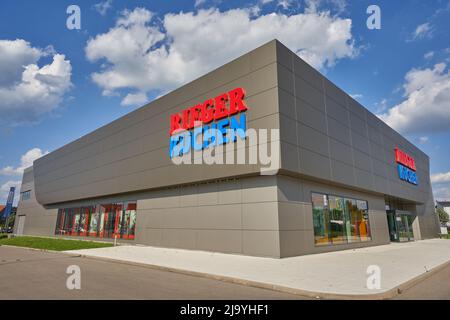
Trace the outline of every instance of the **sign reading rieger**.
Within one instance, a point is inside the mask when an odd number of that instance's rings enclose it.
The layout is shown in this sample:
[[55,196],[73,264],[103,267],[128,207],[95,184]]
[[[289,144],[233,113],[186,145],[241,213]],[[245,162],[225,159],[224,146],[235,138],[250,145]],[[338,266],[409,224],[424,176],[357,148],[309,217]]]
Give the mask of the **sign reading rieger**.
[[280,153],[279,128],[268,129],[264,128],[247,128],[247,118],[245,112],[248,108],[244,100],[246,92],[241,88],[237,88],[225,93],[221,94],[214,98],[171,115],[170,124],[170,144],[169,153],[172,163],[176,165],[201,164],[212,165],[216,164],[237,165],[252,165],[259,164],[261,175],[272,175],[277,173],[280,165]]

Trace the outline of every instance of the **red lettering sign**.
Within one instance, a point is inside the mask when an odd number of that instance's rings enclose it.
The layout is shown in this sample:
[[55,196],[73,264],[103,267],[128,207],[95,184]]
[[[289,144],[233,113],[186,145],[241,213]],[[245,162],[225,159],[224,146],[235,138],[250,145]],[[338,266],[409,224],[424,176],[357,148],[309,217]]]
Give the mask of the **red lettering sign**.
[[245,96],[245,92],[243,88],[236,88],[226,93],[223,93],[212,99],[209,99],[200,104],[187,108],[180,113],[175,113],[170,116],[170,130],[169,135],[171,135],[178,130],[182,129],[187,130],[191,129],[197,125],[209,123],[214,120],[218,120],[243,111],[248,110],[244,100]]
[[416,171],[416,167],[414,158],[409,155],[405,152],[397,148],[395,148],[395,152],[396,162],[401,164],[411,169],[412,170]]

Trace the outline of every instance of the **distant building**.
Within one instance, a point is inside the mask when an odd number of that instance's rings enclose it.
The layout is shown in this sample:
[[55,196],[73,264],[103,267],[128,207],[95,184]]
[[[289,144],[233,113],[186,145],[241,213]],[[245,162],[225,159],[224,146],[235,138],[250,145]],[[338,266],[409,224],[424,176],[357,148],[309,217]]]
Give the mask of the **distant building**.
[[[437,209],[439,207],[443,209],[450,216],[450,201],[436,201],[436,205]],[[450,222],[447,222],[447,227],[450,227]]]

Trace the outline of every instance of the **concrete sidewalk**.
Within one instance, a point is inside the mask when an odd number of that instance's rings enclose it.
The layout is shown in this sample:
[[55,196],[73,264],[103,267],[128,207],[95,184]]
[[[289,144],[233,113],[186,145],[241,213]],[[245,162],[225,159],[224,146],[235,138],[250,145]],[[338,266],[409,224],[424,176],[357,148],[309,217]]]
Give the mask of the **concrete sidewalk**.
[[[240,283],[313,297],[336,298],[388,298],[394,296],[399,286],[412,283],[425,276],[433,269],[444,264],[450,263],[450,241],[442,239],[432,239],[406,243],[393,243],[388,245],[280,259],[255,257],[197,251],[139,246],[123,246],[95,249],[67,251],[67,253],[78,254],[89,257],[103,258],[148,265],[173,271],[200,275],[222,280]],[[381,289],[375,289],[369,290],[366,285],[368,275],[366,272],[369,265],[378,265],[381,270]]]

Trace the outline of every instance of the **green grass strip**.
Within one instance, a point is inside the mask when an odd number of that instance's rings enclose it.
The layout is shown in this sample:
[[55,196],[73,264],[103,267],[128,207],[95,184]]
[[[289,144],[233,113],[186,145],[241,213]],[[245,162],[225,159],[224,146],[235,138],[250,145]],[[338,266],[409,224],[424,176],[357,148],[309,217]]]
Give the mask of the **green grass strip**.
[[109,247],[113,246],[113,244],[109,243],[96,242],[92,241],[71,240],[51,238],[46,238],[26,236],[17,237],[6,239],[0,239],[0,245],[8,245],[22,247],[27,247],[32,248],[59,251],[86,249]]

